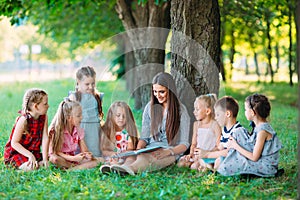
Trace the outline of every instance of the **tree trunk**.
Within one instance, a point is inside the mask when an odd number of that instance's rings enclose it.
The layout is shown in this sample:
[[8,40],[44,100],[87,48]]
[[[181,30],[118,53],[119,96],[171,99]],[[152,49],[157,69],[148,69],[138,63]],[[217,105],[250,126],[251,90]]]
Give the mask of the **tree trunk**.
[[[296,41],[297,45],[295,46],[297,46],[296,53],[297,54],[296,57],[297,57],[296,60],[296,66],[298,78],[298,83],[300,79],[300,0],[297,0],[296,5],[295,20],[296,22],[295,21],[296,27],[296,33],[297,37]],[[298,92],[299,96],[300,98],[300,92]],[[300,84],[298,84],[298,86],[299,88]],[[300,141],[300,136],[299,139]],[[300,99],[299,97],[298,99]],[[300,108],[299,106],[298,108]],[[299,116],[300,118],[300,115]]]
[[222,49],[222,45],[224,44],[226,32],[226,26],[228,13],[225,5],[228,3],[226,0],[224,0],[222,6],[220,8],[221,17],[220,28],[220,62],[220,70],[222,77],[222,79],[225,83],[226,81],[226,72],[224,64],[224,55]]
[[276,43],[275,49],[276,61],[276,67],[275,72],[276,74],[279,70],[280,66],[280,59],[279,44],[277,40]]
[[175,79],[179,97],[181,101],[185,104],[189,112],[192,121],[194,121],[193,114],[193,104],[196,96],[203,94],[212,93],[218,94],[219,88],[220,49],[220,20],[219,9],[217,0],[191,0],[187,1],[175,0],[171,0],[171,24],[172,28],[171,49],[171,73]]
[[248,57],[246,55],[245,57],[245,74],[248,75],[250,74],[249,69],[248,61]]
[[289,82],[290,86],[293,86],[293,81],[292,79],[294,71],[292,68],[293,59],[292,57],[292,53],[293,49],[292,48],[293,44],[292,39],[292,6],[290,4],[292,3],[288,3],[289,8],[288,13],[288,17],[289,33],[289,54],[288,52],[289,56],[289,66],[288,64],[289,72]]
[[[300,74],[300,0],[297,0],[296,3],[295,21],[296,27],[296,33],[297,37],[296,41],[297,45],[295,46],[297,46],[296,55],[297,53],[296,66],[298,78],[298,82],[299,82]],[[300,115],[298,114],[298,131],[300,127],[299,125],[300,119]],[[298,169],[300,169],[300,160],[298,156]],[[298,144],[298,154],[299,156],[300,154],[300,148]],[[298,183],[300,182],[300,175],[298,172]],[[299,91],[298,93],[298,101],[300,98],[300,93]],[[298,143],[299,145],[300,143],[300,137],[298,137]],[[299,192],[300,190],[300,184],[298,184],[298,190]],[[298,84],[298,92],[299,90],[300,88],[300,84]],[[300,108],[300,106],[298,106],[298,112],[299,114]]]
[[260,81],[260,74],[259,67],[258,63],[257,54],[254,49],[253,52],[254,56],[253,60],[254,58],[255,70],[258,77],[258,84]]
[[231,27],[231,32],[230,30],[231,35],[231,39],[230,54],[230,69],[229,76],[229,80],[232,80],[233,69],[234,57],[236,52],[235,49],[235,42],[234,29],[235,28]]
[[270,72],[271,82],[272,83],[274,83],[274,72],[272,66],[272,60],[271,62],[272,56],[271,41],[270,28],[270,24],[271,26],[269,16],[266,16],[267,27],[266,31],[267,39],[268,39],[267,52],[268,68],[268,70],[266,71]]
[[165,45],[169,33],[170,23],[170,2],[166,2],[161,5],[156,5],[153,0],[149,0],[145,5],[138,4],[138,1],[128,0],[118,0],[116,6],[116,10],[122,22],[128,36],[131,45],[126,49],[134,51],[135,65],[130,71],[132,79],[126,80],[131,82],[132,87],[132,91],[135,101],[135,109],[141,109],[148,103],[150,95],[150,85],[154,76],[159,72],[164,71]]
[[258,84],[260,81],[260,74],[258,62],[257,55],[255,48],[255,42],[251,39],[253,38],[253,34],[251,32],[247,35],[249,36],[248,39],[250,46],[253,52],[253,56],[255,68],[256,75],[258,76]]

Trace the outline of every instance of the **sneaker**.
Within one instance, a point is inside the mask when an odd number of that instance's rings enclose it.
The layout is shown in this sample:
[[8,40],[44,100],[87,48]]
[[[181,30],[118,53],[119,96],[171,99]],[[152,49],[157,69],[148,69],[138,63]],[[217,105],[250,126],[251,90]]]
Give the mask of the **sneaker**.
[[128,175],[132,175],[134,176],[135,174],[133,170],[131,169],[130,168],[130,167],[123,165],[112,165],[111,167],[111,171],[115,173],[120,174],[122,176]]
[[282,168],[280,169],[278,169],[276,175],[275,173],[275,177],[279,177],[283,175],[284,173],[284,169]]
[[110,165],[102,165],[100,168],[100,172],[102,172],[104,174],[110,174],[112,172],[111,167]]

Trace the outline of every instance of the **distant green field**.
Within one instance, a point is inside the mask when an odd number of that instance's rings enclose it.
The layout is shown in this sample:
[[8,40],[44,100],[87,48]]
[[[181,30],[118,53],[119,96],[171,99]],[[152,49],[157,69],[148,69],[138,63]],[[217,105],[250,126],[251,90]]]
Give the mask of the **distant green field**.
[[[8,138],[18,111],[21,107],[23,94],[26,89],[33,87],[43,88],[48,92],[50,106],[48,114],[51,120],[60,101],[67,95],[69,90],[74,90],[74,79],[36,83],[14,83],[0,84],[0,181],[0,199],[113,199],[117,198],[126,199],[230,199],[297,199],[297,178],[298,174],[297,163],[298,123],[298,94],[297,87],[290,88],[286,83],[277,83],[273,85],[249,82],[224,84],[221,94],[230,95],[238,99],[240,106],[239,121],[247,128],[248,123],[244,115],[244,100],[246,96],[255,92],[266,94],[271,99],[272,107],[270,121],[282,142],[284,147],[281,152],[280,167],[285,169],[285,175],[275,178],[247,178],[238,176],[230,177],[223,177],[218,174],[209,174],[202,176],[198,172],[187,169],[180,169],[175,166],[169,167],[161,171],[150,173],[146,172],[133,176],[121,177],[115,174],[107,175],[101,174],[97,168],[89,170],[75,171],[62,171],[53,167],[26,173],[8,169],[3,165],[3,148]],[[133,107],[133,102],[126,90],[124,81],[118,82],[102,82],[97,85],[98,90],[105,93],[103,107],[105,115],[110,104],[116,100],[123,100],[127,102]],[[133,111],[139,130],[141,127],[141,119],[142,111]]]

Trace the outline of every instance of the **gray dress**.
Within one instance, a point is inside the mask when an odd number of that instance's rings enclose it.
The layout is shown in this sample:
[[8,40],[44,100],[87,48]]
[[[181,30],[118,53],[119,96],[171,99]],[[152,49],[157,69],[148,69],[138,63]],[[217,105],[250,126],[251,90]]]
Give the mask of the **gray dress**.
[[236,140],[240,146],[249,151],[253,152],[254,146],[256,142],[258,132],[264,130],[272,134],[272,139],[265,141],[264,147],[261,156],[258,161],[255,162],[248,159],[242,155],[237,151],[233,149],[230,149],[226,157],[219,166],[218,171],[221,175],[228,176],[242,174],[253,174],[258,176],[265,177],[274,176],[277,172],[279,160],[279,150],[283,147],[276,134],[276,133],[270,125],[269,123],[263,123],[256,127],[255,128],[251,136],[246,133],[242,134],[234,135],[233,136]]
[[[140,139],[145,141],[147,143],[146,147],[150,147],[158,145],[167,148],[171,147],[168,143],[166,132],[166,122],[167,114],[166,110],[163,116],[162,123],[162,124],[159,130],[158,141],[157,141],[152,137],[150,132],[151,122],[151,110],[150,101],[145,107],[143,114],[142,125],[142,129]],[[189,138],[190,118],[187,111],[187,110],[183,104],[181,104],[181,111],[180,122],[179,133],[178,131],[179,136],[176,142],[175,143],[176,145],[183,144],[188,148],[189,146]],[[177,155],[176,158],[179,158],[179,155]]]
[[85,135],[84,139],[87,146],[90,152],[91,151],[92,152],[94,156],[99,157],[101,156],[100,145],[100,122],[98,110],[98,106],[97,101],[94,95],[88,94],[82,94],[80,103],[82,107],[82,117],[81,126],[84,130],[85,131]]

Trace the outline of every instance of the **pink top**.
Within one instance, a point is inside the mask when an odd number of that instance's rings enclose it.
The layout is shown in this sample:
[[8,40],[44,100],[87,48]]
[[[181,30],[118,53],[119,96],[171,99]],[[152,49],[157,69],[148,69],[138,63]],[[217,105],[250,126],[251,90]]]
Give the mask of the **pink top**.
[[71,135],[66,129],[64,132],[64,137],[63,135],[64,142],[61,151],[62,152],[66,154],[73,155],[75,155],[76,150],[77,150],[79,145],[79,141],[83,139],[84,137],[84,129],[83,129],[79,127],[74,127],[73,132]]

